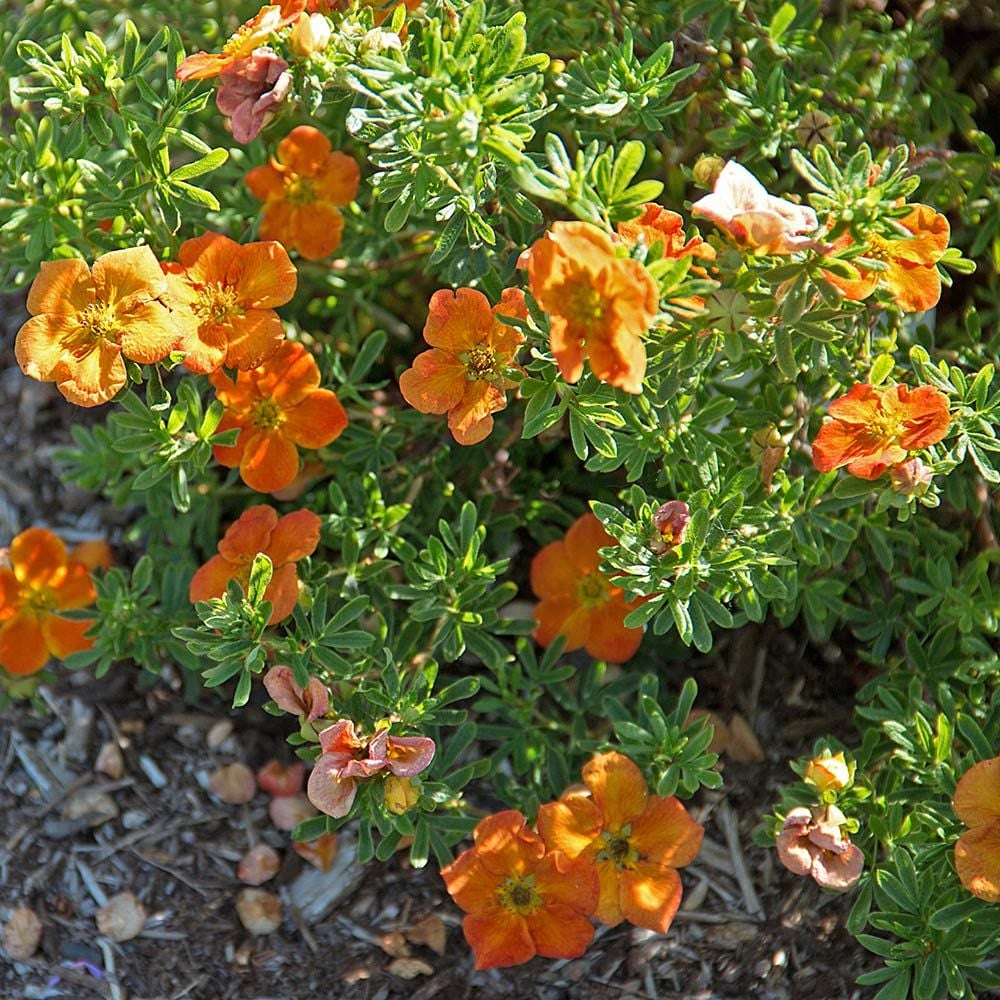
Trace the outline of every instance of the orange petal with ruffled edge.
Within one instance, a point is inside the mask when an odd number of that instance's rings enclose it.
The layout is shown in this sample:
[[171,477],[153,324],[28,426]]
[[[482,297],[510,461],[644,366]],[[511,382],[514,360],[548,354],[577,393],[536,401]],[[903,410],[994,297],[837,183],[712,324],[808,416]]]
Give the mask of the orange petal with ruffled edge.
[[72,620],[56,615],[48,615],[41,621],[41,630],[48,649],[54,658],[62,660],[74,653],[89,649],[93,646],[94,639],[85,637],[84,633],[95,624],[94,620]]
[[481,820],[474,832],[475,845],[481,862],[492,873],[509,877],[513,875],[522,876],[531,872],[545,853],[545,848],[541,838],[527,827],[525,817],[517,810],[505,810]]
[[546,803],[539,807],[537,822],[538,830],[549,851],[559,850],[572,860],[580,856],[592,857],[597,852],[599,835],[603,828],[603,819],[600,811],[593,801],[581,795],[569,795],[555,802]]
[[65,364],[56,378],[56,386],[67,401],[82,407],[93,407],[110,401],[126,384],[127,377],[120,346],[111,342],[101,340],[87,354],[75,360],[72,366]]
[[226,274],[227,283],[236,289],[240,304],[246,309],[271,309],[285,304],[291,300],[297,287],[297,272],[284,247],[276,241],[261,241],[240,246],[239,251],[229,265]]
[[68,552],[63,542],[51,532],[42,528],[28,528],[13,538],[8,553],[15,577],[21,582],[48,582],[67,565]]
[[85,262],[77,258],[66,259],[42,262],[29,290],[27,300],[27,308],[32,317],[42,314],[69,315],[81,312],[95,301],[95,288],[90,270]]
[[962,835],[955,844],[955,863],[957,872],[964,887],[979,898],[991,903],[1000,903],[1000,819],[989,824],[976,826]]
[[113,560],[113,553],[107,542],[99,539],[92,539],[78,544],[69,554],[70,559],[82,563],[89,570],[101,569],[106,571],[111,567]]
[[318,389],[311,393],[297,405],[285,411],[285,421],[281,428],[285,435],[301,447],[315,449],[326,446],[339,437],[348,425],[347,414],[334,392],[330,390]]
[[571,385],[577,383],[582,376],[584,356],[583,342],[578,331],[563,317],[553,313],[550,317],[550,348],[555,358],[563,380]]
[[580,913],[589,914],[596,908],[599,895],[599,880],[594,864],[589,858],[570,859],[560,851],[549,850],[534,870],[534,888],[543,899],[545,908],[555,905],[564,906]]
[[595,756],[583,766],[582,775],[585,784],[590,788],[595,804],[602,813],[606,830],[617,832],[641,816],[645,810],[648,798],[648,792],[645,779],[636,764],[630,759],[616,751],[610,751]]
[[279,198],[283,195],[285,188],[283,176],[273,165],[265,164],[251,169],[244,177],[244,182],[254,197],[262,201],[267,201]]
[[892,255],[895,259],[916,264],[932,265],[941,259],[948,247],[950,236],[950,228],[947,218],[929,206],[922,204],[914,204],[909,213],[897,221],[913,234],[913,238],[894,241],[892,245]]
[[537,626],[533,634],[534,638],[544,647],[549,646],[558,634],[566,637],[565,651],[569,652],[583,647],[590,637],[590,611],[582,606],[576,596],[561,596],[544,600],[535,606],[533,614]]
[[613,663],[623,663],[633,656],[641,644],[643,636],[643,628],[627,628],[624,624],[625,617],[636,603],[629,605],[617,594],[590,611],[590,629],[585,648],[593,657]]
[[633,821],[630,842],[643,857],[655,863],[673,868],[683,867],[694,861],[700,851],[704,833],[703,827],[694,821],[680,801],[674,797],[650,796],[643,814]]
[[[596,930],[590,919],[575,905],[547,904],[526,918],[529,932],[539,956],[554,959],[572,959],[582,956],[593,939]],[[595,875],[594,884],[598,884]]]
[[598,549],[616,546],[616,542],[607,532],[597,517],[589,512],[577,519],[567,532],[565,542],[568,556],[578,571],[585,572],[598,571],[601,561]]
[[496,911],[481,915],[473,914],[467,915],[463,921],[463,933],[475,956],[476,969],[501,968],[522,964],[537,955],[536,946],[529,932],[526,918],[502,909]]
[[284,434],[282,430],[243,432],[246,438],[240,463],[240,476],[246,485],[259,492],[270,492],[284,488],[294,480],[299,468],[299,459],[296,447]]
[[226,592],[229,581],[237,577],[238,567],[225,559],[220,554],[211,558],[194,573],[189,588],[189,599],[192,603],[208,601],[220,596]]
[[316,762],[308,780],[307,789],[307,796],[310,802],[323,813],[335,818],[343,818],[349,814],[354,802],[357,792],[356,782],[352,779],[342,779],[339,775],[342,764],[338,758],[327,755],[321,755]]
[[307,125],[301,125],[292,129],[278,144],[276,158],[281,165],[300,175],[313,175],[323,168],[331,151],[331,141],[317,128]]
[[662,866],[647,860],[640,860],[632,867],[621,872],[619,882],[621,908],[624,918],[636,926],[660,933],[666,933],[670,926],[680,904],[682,895],[682,887],[679,875],[672,867]]
[[451,353],[437,349],[423,352],[415,358],[412,367],[400,375],[399,384],[400,390],[407,403],[422,413],[443,414],[459,404],[465,392],[467,381],[467,368]]
[[313,554],[319,543],[322,520],[310,510],[302,509],[284,515],[277,523],[272,532],[270,541],[265,551],[276,565],[288,562],[294,562]]
[[624,918],[621,905],[619,879],[620,874],[614,861],[597,861],[596,865],[599,881],[600,892],[598,903],[593,915],[600,923],[609,926],[617,926]]
[[218,463],[227,468],[235,468],[239,466],[242,458],[244,447],[248,438],[248,430],[245,419],[238,419],[226,411],[221,419],[216,430],[218,434],[237,428],[240,432],[233,446],[213,445],[213,455]]
[[271,539],[272,533],[278,522],[278,514],[271,505],[261,504],[249,508],[243,512],[237,520],[231,524],[220,541],[218,547],[219,555],[237,565],[245,561],[250,561],[256,553],[265,551]]
[[71,559],[62,573],[58,574],[52,588],[56,601],[56,607],[60,610],[73,610],[85,607],[93,603],[97,595],[88,567],[82,563]]
[[564,539],[546,545],[533,557],[530,569],[530,585],[535,596],[543,599],[569,595],[574,593],[579,575],[571,560]]
[[274,354],[284,340],[284,329],[280,319],[275,311],[268,309],[252,309],[234,323],[229,332],[225,364],[226,368],[237,368],[241,370],[250,370],[262,364]]
[[149,246],[143,246],[111,251],[97,258],[92,266],[92,277],[97,298],[107,303],[119,314],[131,312],[134,308],[164,295],[167,290],[167,284],[157,258]]
[[492,432],[494,424],[492,413],[500,411],[506,407],[506,398],[503,391],[483,380],[478,380],[466,383],[464,394],[459,403],[448,412],[448,425],[456,441],[463,445],[473,445],[485,439]]
[[466,913],[480,913],[493,911],[499,908],[498,893],[505,883],[507,876],[489,871],[482,865],[478,852],[475,848],[469,848],[461,853],[451,864],[441,869],[441,875],[448,891],[455,903]]
[[279,237],[281,242],[296,250],[303,259],[313,261],[321,260],[333,254],[341,244],[344,225],[343,217],[334,205],[321,201],[316,201],[309,205],[292,207],[288,217],[287,229]]
[[847,890],[859,880],[864,866],[864,853],[855,845],[848,842],[841,853],[819,849],[814,857],[810,874],[820,887],[843,891]]
[[622,333],[610,338],[602,329],[587,338],[587,354],[591,369],[598,380],[632,394],[642,394],[647,361],[645,345],[638,336]]
[[342,152],[334,151],[326,158],[313,182],[314,192],[321,201],[326,201],[338,206],[348,205],[356,197],[360,182],[360,169],[356,159]]
[[49,650],[38,619],[28,614],[17,614],[0,624],[0,665],[10,673],[19,676],[27,676],[38,672],[50,658]]
[[947,396],[932,386],[921,386],[911,391],[905,386],[896,386],[899,403],[904,410],[905,430],[900,439],[900,445],[909,451],[919,450],[941,441],[947,434],[950,424],[950,416]]
[[995,757],[975,764],[963,774],[957,785],[952,803],[956,815],[967,827],[978,827],[1000,820],[1000,757]]
[[459,288],[456,292],[441,290],[434,293],[429,303],[428,314],[423,333],[424,339],[430,346],[452,353],[466,351],[484,341],[492,328],[494,320],[493,313],[486,296],[472,288]]
[[908,264],[904,262],[892,261],[887,271],[883,272],[878,275],[903,312],[921,312],[933,308],[940,299],[942,287],[940,275],[936,267],[932,265]]

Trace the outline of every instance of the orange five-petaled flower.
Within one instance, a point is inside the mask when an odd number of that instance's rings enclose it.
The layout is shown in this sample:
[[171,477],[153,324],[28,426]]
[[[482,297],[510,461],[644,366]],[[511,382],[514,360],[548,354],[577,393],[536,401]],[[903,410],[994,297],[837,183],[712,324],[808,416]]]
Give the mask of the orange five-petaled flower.
[[218,76],[240,60],[251,55],[254,49],[266,44],[271,35],[298,17],[296,12],[283,13],[279,5],[268,5],[262,7],[255,16],[243,24],[225,44],[221,53],[198,52],[184,59],[177,69],[176,76],[180,81],[207,79]]
[[646,364],[644,338],[658,312],[658,287],[649,273],[637,260],[617,257],[610,235],[595,226],[581,222],[558,222],[526,252],[530,291],[550,319],[550,345],[564,379],[573,384],[582,376],[584,359],[588,358],[592,372],[600,380],[634,394],[641,393]]
[[274,308],[290,301],[296,289],[296,270],[282,244],[271,241],[241,245],[220,234],[206,233],[181,245],[176,263],[164,264],[172,301],[185,333],[179,349],[186,351],[185,365],[193,372],[208,373],[223,367],[245,370],[254,368],[275,352],[284,336],[282,324]]
[[700,850],[704,828],[693,820],[676,797],[649,796],[645,778],[633,761],[614,750],[595,757],[583,767],[582,776],[590,795],[570,789],[559,801],[542,805],[538,815],[538,829],[548,849],[561,851],[569,857],[596,865],[600,882],[600,896],[595,915],[603,923],[614,926],[625,919],[638,926],[665,934],[678,908],[683,890],[676,869],[692,862]]
[[527,961],[536,956],[569,959],[581,956],[594,936],[594,927],[588,918],[598,901],[599,889],[595,866],[584,860],[572,861],[559,851],[547,851],[541,838],[527,828],[523,814],[509,809],[481,820],[474,832],[475,844],[441,872],[450,895],[467,914],[463,921],[464,936],[474,951],[477,969],[513,966]]
[[109,252],[96,259],[92,269],[77,258],[44,262],[28,293],[27,306],[32,316],[19,330],[15,345],[15,356],[24,374],[41,381],[54,382],[69,402],[88,407],[109,401],[126,383],[125,358],[142,363],[154,363],[166,357],[176,345],[179,333],[175,321],[164,302],[168,286],[155,256],[148,245]]
[[579,518],[569,529],[564,540],[551,543],[542,548],[533,559],[530,572],[532,591],[541,599],[534,612],[537,627],[534,634],[538,642],[547,647],[559,633],[566,636],[566,649],[571,651],[583,647],[594,657],[616,663],[624,662],[636,652],[642,637],[642,628],[626,628],[623,623],[626,615],[642,603],[641,599],[626,601],[623,591],[614,585],[600,570],[599,548],[615,546],[615,542],[591,512]]
[[357,193],[360,176],[358,164],[353,158],[339,151],[332,151],[329,139],[315,128],[303,125],[294,129],[279,143],[276,155],[269,164],[253,168],[244,180],[254,196],[265,203],[259,234],[262,239],[278,241],[290,250],[296,250],[305,260],[319,260],[333,253],[340,244],[344,221],[338,209],[352,201]]
[[992,903],[1000,903],[1000,756],[977,763],[963,774],[957,785],[953,801],[954,813],[969,829],[961,835],[955,845],[954,857],[957,871],[963,886],[979,898]]
[[299,343],[285,341],[263,364],[251,370],[237,373],[235,381],[219,370],[209,377],[226,410],[217,431],[239,428],[239,436],[233,446],[214,446],[216,460],[228,468],[239,467],[242,480],[253,489],[263,492],[277,492],[292,483],[299,471],[298,447],[313,449],[323,447],[337,438],[347,426],[347,415],[333,391],[319,388],[320,372],[311,354]]
[[[857,260],[849,262],[858,270],[859,278],[849,279],[824,271],[824,277],[838,288],[849,300],[862,300],[871,295],[880,283],[884,285],[904,312],[916,312],[930,309],[937,304],[941,294],[941,279],[936,265],[948,248],[950,228],[946,218],[926,205],[915,204],[909,213],[897,221],[911,236],[888,239],[876,234],[870,235],[863,253],[863,257],[884,262],[887,270],[867,270]],[[852,243],[850,236],[846,235],[833,245],[841,250]]]
[[484,440],[493,429],[493,414],[506,406],[505,390],[516,386],[507,376],[524,337],[518,330],[502,321],[503,315],[524,320],[526,311],[523,293],[515,289],[504,290],[500,303],[491,308],[484,294],[470,288],[461,288],[455,293],[443,289],[432,296],[423,335],[432,349],[417,356],[412,367],[400,375],[399,388],[407,402],[422,413],[447,414],[449,428],[458,444],[471,445]]
[[231,525],[218,545],[218,552],[193,575],[188,596],[192,602],[206,601],[224,594],[230,581],[235,579],[246,591],[254,557],[261,552],[269,557],[273,565],[273,575],[263,597],[273,605],[269,624],[275,624],[290,615],[298,601],[299,591],[296,562],[313,553],[318,545],[321,525],[320,518],[309,510],[302,509],[279,517],[270,505],[258,505],[247,510]]
[[822,426],[812,446],[813,463],[820,472],[827,472],[846,466],[849,473],[861,479],[872,480],[879,478],[887,469],[906,460],[909,454],[941,441],[946,436],[950,423],[948,402],[943,393],[931,386],[922,386],[911,392],[904,384],[884,388],[858,383],[845,395],[830,403],[828,413],[832,419]]
[[51,657],[63,659],[73,653],[89,649],[94,642],[83,634],[94,624],[93,620],[74,620],[63,617],[59,612],[83,608],[95,602],[96,592],[89,573],[93,569],[110,565],[110,553],[105,543],[85,543],[69,553],[61,540],[46,529],[31,528],[14,537],[9,548],[0,559],[0,666],[15,675],[30,675],[40,670]]

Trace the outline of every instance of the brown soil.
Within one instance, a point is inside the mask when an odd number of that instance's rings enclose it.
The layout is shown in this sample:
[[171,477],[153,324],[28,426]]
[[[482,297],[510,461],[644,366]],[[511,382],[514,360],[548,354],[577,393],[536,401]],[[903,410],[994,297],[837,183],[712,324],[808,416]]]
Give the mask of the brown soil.
[[[809,751],[815,737],[832,732],[848,741],[854,684],[851,657],[831,645],[819,650],[795,634],[757,628],[723,637],[710,657],[663,666],[664,680],[676,689],[687,670],[699,679],[702,707],[746,716],[766,750],[763,764],[724,762],[725,792],[699,794],[691,808],[706,828],[707,849],[683,874],[686,901],[667,937],[627,927],[602,928],[584,958],[569,962],[535,961],[513,970],[476,972],[461,933],[461,914],[449,900],[434,865],[416,872],[403,860],[370,865],[327,917],[309,927],[287,903],[289,889],[305,864],[269,821],[264,793],[245,806],[224,805],[206,790],[207,772],[239,758],[254,766],[285,752],[282,724],[255,708],[232,718],[233,734],[210,750],[208,729],[229,716],[223,702],[205,696],[197,705],[186,704],[170,671],[145,691],[135,669],[123,664],[100,682],[84,672],[66,677],[44,695],[51,714],[35,714],[21,708],[0,714],[0,922],[17,906],[32,906],[45,925],[41,950],[25,963],[0,958],[0,999],[105,997],[111,1000],[309,1000],[313,998],[478,997],[517,998],[745,998],[837,1000],[873,995],[852,982],[875,963],[842,929],[850,900],[830,895],[779,867],[773,852],[752,846],[751,833],[771,807],[779,785],[792,777],[786,761]],[[0,433],[6,468],[0,484],[0,545],[31,524],[43,524],[74,540],[105,533],[128,518],[59,483],[49,457],[81,415],[48,387],[24,379],[12,361],[12,337],[21,319],[16,307],[7,309],[0,345]],[[286,896],[285,916],[277,932],[251,938],[235,913],[236,864],[249,847],[262,840],[279,849],[285,860],[276,880],[264,887]],[[142,899],[151,918],[141,936],[119,945],[98,936],[94,915],[103,897],[129,889]],[[66,818],[66,806],[86,789],[103,789],[113,801],[117,815],[97,826]],[[402,940],[401,933],[430,915],[441,919],[447,932],[444,954]],[[105,741],[116,741],[124,751],[124,774],[116,781],[93,771],[96,754]]]

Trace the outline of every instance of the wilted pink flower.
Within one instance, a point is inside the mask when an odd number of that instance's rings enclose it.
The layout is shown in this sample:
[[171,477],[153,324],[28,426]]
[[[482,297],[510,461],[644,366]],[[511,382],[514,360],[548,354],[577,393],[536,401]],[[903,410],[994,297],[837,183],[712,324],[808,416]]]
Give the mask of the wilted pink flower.
[[843,816],[833,807],[816,812],[798,806],[788,813],[776,844],[778,856],[783,865],[795,874],[811,876],[821,887],[844,891],[856,883],[860,877],[864,863],[864,855],[841,830]]
[[665,503],[658,508],[654,515],[654,525],[659,535],[658,542],[665,547],[661,551],[674,547],[682,542],[690,520],[690,508],[684,501],[673,500]]
[[293,670],[285,665],[275,665],[265,674],[263,683],[272,700],[284,711],[292,715],[305,716],[306,722],[312,722],[326,713],[329,707],[329,693],[323,684],[315,677],[311,677],[306,688],[302,688],[295,682]]
[[352,720],[342,719],[320,733],[322,752],[309,778],[307,789],[308,799],[321,811],[336,818],[344,817],[350,812],[357,790],[356,781],[370,779],[382,771],[399,777],[412,777],[429,767],[435,752],[435,743],[428,737],[391,737],[386,726],[367,739],[357,737]]
[[250,56],[238,60],[222,71],[216,101],[219,111],[231,119],[232,135],[237,142],[248,143],[257,135],[277,106],[283,102],[291,86],[291,77],[287,72],[288,64],[269,48],[261,47],[253,50]]
[[747,248],[769,254],[785,255],[794,251],[824,247],[819,243],[800,234],[815,231],[818,224],[816,215],[811,209],[771,195],[750,172],[734,161],[729,161],[718,176],[712,193],[692,204],[692,212],[706,218],[727,231],[736,242]]
[[889,470],[892,488],[896,492],[908,497],[913,496],[919,497],[926,493],[933,478],[933,472],[918,458],[911,458],[894,466]]

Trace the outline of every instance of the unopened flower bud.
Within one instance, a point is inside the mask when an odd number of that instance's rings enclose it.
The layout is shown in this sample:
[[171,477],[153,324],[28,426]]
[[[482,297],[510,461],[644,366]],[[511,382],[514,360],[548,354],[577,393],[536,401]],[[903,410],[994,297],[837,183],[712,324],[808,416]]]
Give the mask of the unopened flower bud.
[[795,130],[798,141],[809,150],[820,144],[826,145],[832,140],[834,132],[833,122],[829,115],[819,110],[811,110],[806,112],[800,120]]
[[912,497],[918,497],[924,495],[927,491],[933,478],[933,472],[918,458],[912,458],[892,467],[890,474],[892,489],[903,496]]
[[325,50],[330,40],[332,31],[330,23],[322,14],[310,14],[302,13],[294,23],[289,38],[289,44],[293,53],[304,58],[310,58],[317,53]]
[[419,794],[410,778],[402,778],[391,775],[385,779],[384,788],[384,799],[386,807],[393,814],[400,815],[412,809],[418,801]]
[[846,760],[843,752],[832,755],[829,751],[825,751],[808,763],[803,774],[803,780],[813,785],[822,792],[829,790],[839,791],[851,784],[853,778],[852,771]]
[[720,157],[713,155],[701,155],[695,163],[692,172],[694,182],[700,187],[712,190],[726,162]]

